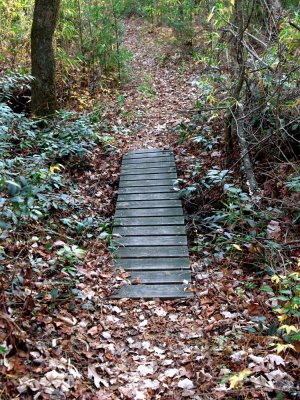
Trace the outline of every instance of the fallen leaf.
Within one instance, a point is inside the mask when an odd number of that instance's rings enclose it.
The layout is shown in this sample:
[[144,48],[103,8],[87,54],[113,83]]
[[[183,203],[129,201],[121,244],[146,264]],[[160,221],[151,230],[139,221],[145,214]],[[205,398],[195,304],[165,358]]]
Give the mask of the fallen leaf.
[[100,383],[106,387],[109,387],[109,383],[98,374],[96,370],[96,366],[92,365],[88,365],[88,378],[93,379],[94,383],[94,385],[98,388],[100,388]]
[[90,335],[93,336],[97,334],[98,332],[98,328],[99,327],[95,326],[91,328],[86,332]]
[[173,378],[176,374],[177,376],[179,372],[179,370],[174,368],[173,369],[169,369],[164,372],[164,375],[167,377]]
[[181,380],[179,381],[177,386],[182,389],[183,389],[187,390],[192,389],[194,388],[194,384],[193,383],[190,379],[186,378],[187,379]]
[[279,222],[274,220],[271,220],[267,227],[267,239],[273,239],[277,240],[280,239],[281,234],[281,230]]
[[154,373],[153,367],[152,366],[144,365],[139,365],[138,369],[137,367],[137,372],[142,376],[146,376]]

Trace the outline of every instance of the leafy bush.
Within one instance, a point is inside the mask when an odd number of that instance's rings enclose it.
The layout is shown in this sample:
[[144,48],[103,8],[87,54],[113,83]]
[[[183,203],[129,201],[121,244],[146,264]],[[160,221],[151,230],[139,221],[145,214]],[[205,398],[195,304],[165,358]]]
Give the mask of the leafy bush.
[[294,192],[300,192],[300,176],[298,175],[291,175],[288,179],[286,183],[287,188]]
[[13,97],[12,93],[16,90],[20,91],[21,90],[30,90],[30,82],[31,84],[33,78],[31,75],[27,74],[23,74],[16,72],[15,73],[7,75],[0,77],[0,101],[6,101],[12,98]]
[[91,150],[102,140],[99,134],[95,133],[96,125],[92,124],[87,116],[82,116],[77,119],[75,113],[62,113],[52,125],[41,130],[38,126],[38,122],[30,120],[23,115],[14,113],[6,104],[0,102],[0,189],[1,193],[0,202],[0,228],[7,229],[22,223],[30,223],[30,221],[48,217],[52,209],[59,209],[63,211],[67,209],[76,207],[76,203],[70,196],[63,193],[65,182],[62,172],[64,168],[63,163],[66,167],[70,166],[78,168],[81,164],[86,162]]
[[[79,168],[88,167],[89,158],[92,150],[99,144],[106,150],[110,148],[113,142],[106,133],[100,134],[103,130],[100,116],[93,114],[78,117],[76,113],[64,112],[47,121],[30,119],[23,114],[17,114],[6,104],[0,102],[0,235],[4,245],[0,247],[0,286],[4,288],[5,296],[11,296],[11,288],[16,289],[26,298],[26,287],[29,283],[23,278],[24,264],[31,278],[46,283],[39,295],[39,299],[51,299],[51,310],[58,304],[76,296],[76,283],[81,279],[79,267],[84,263],[85,250],[77,245],[85,246],[84,240],[98,237],[108,227],[103,218],[90,216],[91,208],[83,204],[80,192],[71,176],[70,171],[77,172]],[[10,96],[10,90],[18,89],[21,78],[10,76],[7,80],[3,77],[0,92],[8,94],[5,100]],[[18,246],[23,247],[25,242],[25,249],[20,258]],[[8,304],[14,308],[15,302],[9,300]],[[28,312],[37,312],[37,305]],[[55,240],[57,237],[66,241]],[[33,252],[29,251],[32,245]]]
[[273,275],[270,281],[270,285],[265,285],[261,287],[260,291],[266,291],[272,298],[273,302],[278,303],[273,308],[274,313],[276,314],[280,325],[277,330],[277,336],[276,343],[272,344],[276,347],[278,353],[287,349],[290,348],[294,349],[293,342],[300,340],[300,329],[299,325],[300,313],[299,309],[300,305],[300,274],[297,272],[293,272],[288,275]]
[[60,46],[59,51],[60,58],[63,64],[69,63],[71,56],[70,51],[77,56],[78,61],[91,68],[94,73],[97,71],[97,75],[106,74],[115,74],[120,78],[126,62],[130,59],[130,54],[122,45],[121,41],[124,33],[121,19],[125,11],[123,2],[119,0],[114,0],[98,2],[79,2],[71,0],[64,0],[62,10],[62,16],[58,30]]

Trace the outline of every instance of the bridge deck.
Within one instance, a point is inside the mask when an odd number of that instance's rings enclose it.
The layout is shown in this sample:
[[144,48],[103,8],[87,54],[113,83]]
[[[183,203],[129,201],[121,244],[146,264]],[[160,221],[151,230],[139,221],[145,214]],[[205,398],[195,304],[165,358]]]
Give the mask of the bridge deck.
[[156,149],[145,149],[128,153],[123,158],[118,198],[113,231],[115,251],[115,264],[117,268],[122,269],[128,272],[131,284],[122,286],[118,292],[110,297],[115,298],[182,298],[192,296],[191,292],[186,291],[188,285],[191,280],[191,276],[188,258],[188,249],[181,202],[175,189],[177,176],[174,157],[171,151]]

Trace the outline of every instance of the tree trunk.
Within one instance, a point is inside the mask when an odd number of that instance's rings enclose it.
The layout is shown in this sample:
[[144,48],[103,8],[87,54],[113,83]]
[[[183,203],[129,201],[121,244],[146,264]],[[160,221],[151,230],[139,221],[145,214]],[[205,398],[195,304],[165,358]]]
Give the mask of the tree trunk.
[[225,118],[225,141],[227,157],[227,164],[228,166],[232,163],[234,147],[233,149],[234,141],[232,127],[235,112],[237,107],[237,103],[240,99],[241,91],[244,83],[245,77],[244,52],[242,44],[244,29],[243,1],[235,2],[233,17],[233,24],[237,26],[237,30],[236,35],[232,37],[231,45],[230,50],[232,61],[233,75],[233,79],[235,83],[232,89],[232,97],[236,103],[227,112]]
[[235,68],[233,76],[236,82],[234,87],[232,96],[236,101],[232,108],[226,113],[225,142],[227,150],[227,161],[230,165],[233,151],[233,122],[236,122],[235,130],[240,149],[241,159],[244,171],[246,176],[249,189],[251,195],[256,194],[259,190],[251,160],[249,152],[247,139],[245,133],[244,122],[245,118],[243,110],[242,101],[243,87],[245,80],[246,67],[245,62],[246,59],[245,46],[243,39],[245,30],[247,25],[250,21],[250,16],[246,24],[243,12],[244,1],[240,0],[235,2],[234,17],[234,24],[237,28],[237,31],[234,35],[233,42],[234,46],[232,49],[232,63]]
[[39,116],[47,116],[53,114],[57,108],[56,90],[55,83],[55,58],[53,44],[53,39],[58,19],[59,12],[60,0],[35,0],[33,19],[31,34],[31,52],[32,74],[34,78],[32,85],[32,108],[34,113]]
[[241,106],[239,105],[237,108],[236,119],[237,117],[236,128],[237,134],[241,153],[242,163],[248,186],[249,186],[249,191],[251,196],[256,194],[260,191],[255,177],[254,171],[251,160],[248,147],[248,143],[245,135],[244,122],[245,117]]
[[245,72],[245,69],[243,65],[241,72],[240,70],[240,75],[237,82],[234,87],[232,97],[236,102],[227,112],[225,116],[225,134],[224,138],[225,142],[227,158],[227,165],[230,166],[233,158],[234,144],[234,140],[232,130],[232,124],[234,120],[234,114],[237,108],[237,104],[240,99],[240,95],[242,90],[245,78],[244,76]]

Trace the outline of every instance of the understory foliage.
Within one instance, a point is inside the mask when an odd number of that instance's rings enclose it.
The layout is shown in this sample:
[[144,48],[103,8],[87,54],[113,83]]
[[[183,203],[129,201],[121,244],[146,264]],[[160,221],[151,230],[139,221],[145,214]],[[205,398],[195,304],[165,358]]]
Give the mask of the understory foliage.
[[[299,75],[300,13],[290,4],[273,11],[271,1],[267,10],[262,2],[225,2],[211,2],[202,34],[205,44],[197,56],[201,66],[200,76],[192,82],[198,87],[197,113],[192,123],[178,127],[179,142],[202,148],[202,152],[209,152],[215,157],[222,154],[223,142],[227,147],[226,157],[220,165],[195,163],[190,182],[182,192],[187,201],[187,208],[195,212],[190,227],[198,233],[194,250],[203,253],[205,263],[235,263],[252,272],[266,282],[260,290],[268,292],[272,297],[273,310],[278,320],[262,320],[254,330],[257,334],[262,328],[270,335],[277,335],[274,345],[278,353],[291,349],[299,351],[299,266],[298,239],[300,218],[299,201],[299,141],[300,137],[299,96]],[[252,162],[251,176],[257,181],[255,194],[249,184],[249,171],[243,161],[247,154]],[[223,126],[225,136],[221,137],[214,126],[222,110],[226,110]],[[241,185],[235,174],[241,163],[241,177],[248,181]]]
[[[55,301],[60,293],[64,299],[73,296],[71,289],[78,279],[77,270],[86,251],[78,247],[84,240],[99,238],[102,232],[109,230],[106,220],[90,212],[84,203],[77,184],[70,174],[89,168],[89,159],[96,146],[101,146],[108,151],[106,136],[101,133],[101,129],[94,114],[78,115],[73,112],[61,112],[52,121],[32,120],[19,113],[13,112],[9,106],[0,101],[0,225],[2,245],[0,249],[2,263],[0,271],[0,285],[3,291],[12,286],[22,297],[24,281],[21,265],[13,267],[8,261],[12,258],[17,263],[15,256],[16,237],[24,246],[28,239],[31,244],[45,240],[45,251],[49,253],[47,261],[42,257],[24,253],[23,257],[29,257],[30,276],[33,281],[50,277],[56,280],[50,285],[51,297]],[[10,76],[2,81],[2,92],[6,98],[10,98],[9,88],[13,89],[19,77]],[[14,301],[10,302],[9,297],[12,293],[8,290],[2,299],[7,301],[6,307],[14,307]],[[62,237],[64,241],[53,241],[54,236]],[[33,306],[32,310],[39,310]]]
[[[106,0],[101,2],[76,0],[62,0],[61,11],[55,44],[57,60],[57,81],[62,89],[58,95],[63,99],[68,99],[77,88],[77,79],[81,78],[92,92],[104,82],[120,81],[126,72],[125,63],[130,60],[130,54],[125,48],[122,42],[123,32],[123,26],[121,18],[124,14],[124,4],[119,0]],[[17,71],[21,73],[30,73],[29,59],[30,49],[30,32],[33,10],[33,2],[26,0],[13,1],[13,0],[5,1],[0,0],[0,34],[3,39],[0,45],[0,61],[1,69],[8,71]]]
[[65,113],[60,120],[52,127],[41,131],[36,123],[25,119],[23,115],[13,113],[7,105],[1,103],[0,113],[1,123],[1,145],[0,149],[1,163],[1,189],[5,191],[8,198],[1,198],[3,207],[1,224],[2,228],[10,228],[14,225],[28,222],[32,219],[45,218],[49,216],[49,211],[53,208],[64,210],[67,206],[73,203],[70,196],[58,193],[65,185],[59,174],[66,159],[69,165],[81,163],[84,165],[84,160],[99,140],[85,116],[73,121],[74,113]]

